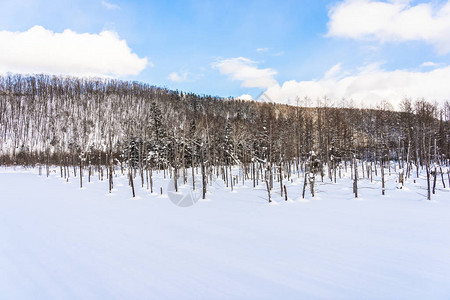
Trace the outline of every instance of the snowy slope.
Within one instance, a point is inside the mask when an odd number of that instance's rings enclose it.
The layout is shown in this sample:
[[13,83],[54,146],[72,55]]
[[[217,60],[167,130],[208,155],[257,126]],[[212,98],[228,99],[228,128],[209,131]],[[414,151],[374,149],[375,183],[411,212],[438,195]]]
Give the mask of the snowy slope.
[[[210,187],[207,198],[188,208],[180,208],[171,203],[167,195],[151,194],[145,189],[137,188],[137,198],[133,199],[125,176],[115,178],[115,191],[109,195],[107,182],[85,182],[85,188],[80,189],[77,177],[67,183],[54,172],[49,178],[37,175],[37,170],[1,168],[0,176],[0,299],[450,299],[450,189],[439,188],[432,201],[427,201],[424,181],[420,178],[415,184],[409,179],[404,189],[397,189],[394,180],[390,181],[386,196],[381,197],[380,182],[360,181],[360,199],[353,198],[350,181],[344,178],[334,185],[328,181],[319,184],[316,198],[300,199],[302,177],[288,184],[289,201],[285,201],[274,191],[275,202],[269,204],[263,184],[254,191],[251,182],[239,183],[233,193],[218,180]],[[170,181],[159,174],[155,180],[155,190],[166,189]]]

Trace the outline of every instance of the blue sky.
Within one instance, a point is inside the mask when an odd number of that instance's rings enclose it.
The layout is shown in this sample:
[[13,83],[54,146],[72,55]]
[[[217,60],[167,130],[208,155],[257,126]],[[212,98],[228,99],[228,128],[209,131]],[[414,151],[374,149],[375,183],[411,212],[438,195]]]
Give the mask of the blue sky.
[[[73,33],[73,40],[82,39],[82,34],[90,33],[94,40],[103,31],[113,32],[117,38],[105,47],[113,48],[121,41],[128,47],[104,57],[106,65],[110,60],[122,65],[116,70],[99,69],[85,74],[106,75],[128,80],[137,80],[160,86],[203,94],[238,97],[245,94],[254,98],[264,91],[275,101],[292,103],[292,98],[308,96],[313,99],[324,96],[335,99],[346,97],[367,103],[384,100],[398,102],[401,97],[425,97],[440,101],[450,98],[450,91],[444,81],[433,84],[433,93],[425,89],[431,85],[425,83],[421,90],[416,82],[450,76],[450,21],[450,4],[446,1],[419,1],[397,0],[388,1],[352,0],[330,1],[319,0],[277,1],[125,1],[121,0],[51,1],[26,0],[22,1],[0,1],[0,30],[4,35],[0,37],[1,45],[9,44],[16,34],[25,33],[35,26],[41,26],[41,35],[62,33],[68,29]],[[7,49],[7,53],[24,53],[18,57],[10,55],[2,58],[0,45],[0,71],[7,72],[39,72],[83,75],[83,68],[73,71],[62,62],[52,61],[52,57],[59,57],[58,53],[39,59],[35,51]],[[59,47],[63,49],[81,47],[83,51],[70,52],[72,57],[80,53],[102,52],[99,37],[99,49],[89,50],[91,42],[82,42]],[[30,35],[33,41],[23,42],[32,49],[41,40]],[[49,65],[33,64],[33,57]],[[93,57],[88,63],[93,64],[101,59]],[[400,82],[389,89],[390,82]],[[82,58],[73,65],[83,64]],[[28,71],[26,64],[35,66]],[[17,61],[18,67],[11,61]],[[388,14],[390,19],[383,19]],[[21,43],[17,47],[24,48]]]

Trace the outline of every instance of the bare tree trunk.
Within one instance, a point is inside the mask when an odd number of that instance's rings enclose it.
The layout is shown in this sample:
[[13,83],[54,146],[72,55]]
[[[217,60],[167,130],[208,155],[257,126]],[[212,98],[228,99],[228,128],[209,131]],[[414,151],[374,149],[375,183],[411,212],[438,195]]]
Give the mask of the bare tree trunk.
[[191,166],[192,178],[192,187],[194,191],[195,189],[195,180],[194,167],[193,162]]
[[313,198],[315,195],[314,184],[315,186],[315,178],[314,174],[312,177],[311,175],[309,176],[310,182],[310,191]]
[[303,187],[302,196],[303,200],[305,198],[305,194],[307,183],[307,174],[308,174],[305,166],[304,178],[304,182]]
[[202,158],[201,164],[202,182],[202,199],[206,199],[207,184],[206,169],[203,159]]
[[152,173],[152,169],[150,169],[149,173],[150,171],[150,179],[149,177],[150,181],[150,190],[152,194],[153,192],[153,184]]
[[448,183],[450,187],[450,170],[448,170],[447,173],[448,179]]
[[334,171],[334,183],[338,182],[337,181],[337,166],[335,158],[333,161]]
[[362,179],[364,179],[365,175],[364,164],[363,160],[361,160],[362,174]]
[[146,162],[145,173],[146,189],[149,190],[149,174],[148,159]]
[[431,200],[431,191],[430,174],[430,169],[428,163],[426,165],[427,184],[427,199],[430,200]]
[[256,186],[256,172],[255,167],[255,163],[253,160],[252,165],[252,170],[253,188],[257,187]]
[[143,160],[145,144],[144,142],[140,143],[139,144],[139,171],[141,179],[141,188],[144,188],[144,181],[145,183],[144,176],[144,165]]
[[354,159],[354,181],[353,188],[355,196],[355,198],[358,198],[358,188],[357,184],[358,180],[358,174],[357,161],[355,157]]
[[270,204],[272,201],[271,199],[270,188],[268,179],[267,176],[265,181],[266,183],[266,187],[268,194],[268,200]]
[[385,195],[385,175],[383,162],[381,160],[380,168],[381,168],[382,184],[382,195]]
[[79,171],[80,175],[79,173],[80,177],[79,175],[80,181],[80,188],[82,188],[82,176],[83,178],[82,169],[82,159],[80,156],[79,167]]
[[177,167],[174,167],[173,170],[173,174],[174,184],[175,192],[178,192],[178,171]]
[[437,169],[435,166],[433,177],[433,187],[432,192],[434,196],[435,193],[436,186],[437,176]]
[[229,167],[229,171],[230,183],[231,191],[233,191],[233,181],[232,168],[230,163]]
[[135,197],[135,193],[134,184],[132,172],[133,171],[129,170],[129,177],[130,185],[132,190],[132,194],[133,198]]
[[410,162],[410,155],[411,147],[411,143],[409,140],[408,148],[407,159],[407,163],[406,178],[409,178],[411,169]]
[[280,192],[282,198],[283,196],[283,183],[282,168],[281,162],[280,161],[279,171],[279,175],[280,187]]
[[88,175],[88,182],[90,183],[91,174],[92,172],[90,158],[89,160]]
[[[112,146],[112,140],[110,136],[109,158],[109,161],[104,162],[107,163],[109,163],[109,172],[108,176],[109,186],[109,192],[110,194],[113,188],[113,165]],[[102,174],[101,176],[103,181],[103,166],[101,169]],[[107,168],[108,168],[108,166],[104,166]]]
[[46,177],[49,177],[50,172],[49,165],[49,156],[47,152],[46,167]]

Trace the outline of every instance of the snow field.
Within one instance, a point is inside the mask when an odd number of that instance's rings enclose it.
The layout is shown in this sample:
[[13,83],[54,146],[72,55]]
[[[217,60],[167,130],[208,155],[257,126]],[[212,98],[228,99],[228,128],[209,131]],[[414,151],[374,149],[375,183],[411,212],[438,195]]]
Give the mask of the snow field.
[[[192,207],[182,208],[173,204],[165,193],[170,180],[154,173],[155,194],[140,186],[140,180],[135,180],[137,198],[132,198],[126,176],[116,175],[114,193],[108,194],[108,181],[101,182],[94,176],[91,184],[84,178],[84,188],[80,190],[78,176],[65,183],[56,168],[49,178],[38,176],[36,169],[8,168],[1,167],[0,175],[0,299],[450,299],[450,189],[438,184],[437,192],[430,201],[426,200],[426,184],[423,175],[414,182],[408,178],[403,189],[398,189],[394,173],[388,178],[386,196],[381,196],[381,182],[362,179],[358,182],[360,198],[354,199],[349,173],[335,184],[325,177],[323,182],[317,181],[316,197],[311,198],[308,188],[305,199],[301,198],[303,179],[295,177],[293,182],[286,182],[289,200],[285,202],[279,193],[279,185],[274,181],[273,202],[269,204],[264,183],[253,189],[251,181],[239,182],[232,193],[220,179],[209,186],[206,200],[201,199]],[[163,187],[164,195],[159,194],[159,187]]]

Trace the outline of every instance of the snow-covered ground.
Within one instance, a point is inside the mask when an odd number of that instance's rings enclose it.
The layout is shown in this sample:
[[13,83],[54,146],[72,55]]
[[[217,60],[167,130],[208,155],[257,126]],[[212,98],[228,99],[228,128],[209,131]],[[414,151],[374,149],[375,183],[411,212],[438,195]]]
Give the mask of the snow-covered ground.
[[166,191],[169,181],[155,174],[155,193],[151,194],[135,180],[137,197],[133,199],[125,176],[115,177],[115,190],[109,195],[107,181],[99,182],[97,178],[80,190],[78,178],[73,178],[67,183],[55,172],[48,178],[38,175],[36,169],[26,170],[1,167],[0,172],[0,299],[450,299],[450,189],[444,189],[439,181],[437,194],[430,201],[426,201],[426,185],[423,177],[415,182],[410,178],[403,189],[398,189],[392,175],[388,183],[386,196],[381,196],[381,183],[362,179],[359,183],[360,199],[353,198],[351,180],[343,179],[334,184],[327,179],[318,185],[316,198],[301,199],[302,177],[287,184],[289,199],[286,203],[275,189],[273,203],[268,204],[266,191],[262,184],[254,190],[250,181],[238,184],[232,192],[217,180],[209,190],[207,198],[188,208],[175,206],[166,195],[159,195],[159,187]]

